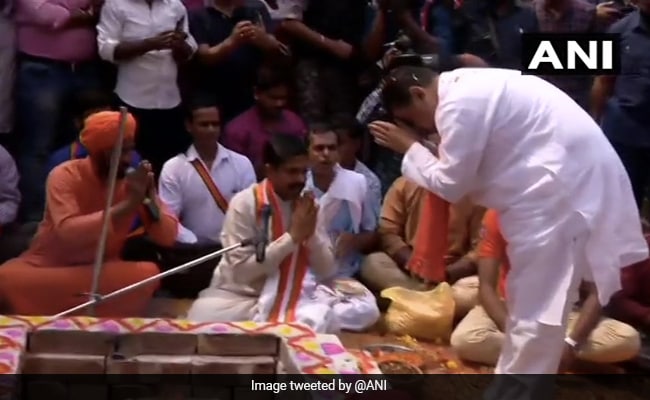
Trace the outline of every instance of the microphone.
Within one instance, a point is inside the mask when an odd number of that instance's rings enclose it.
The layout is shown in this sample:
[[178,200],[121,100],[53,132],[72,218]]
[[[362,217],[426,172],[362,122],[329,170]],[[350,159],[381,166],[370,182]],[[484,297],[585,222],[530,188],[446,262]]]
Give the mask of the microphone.
[[256,263],[263,263],[265,260],[266,247],[268,243],[268,235],[270,219],[272,214],[272,208],[268,205],[264,205],[261,211],[262,215],[262,229],[258,237],[256,244]]
[[[150,196],[146,196],[142,203],[148,215],[152,220],[156,222],[160,221],[160,211],[158,206],[155,201],[152,200]],[[129,167],[126,172],[127,175],[131,174],[135,172],[135,168]]]

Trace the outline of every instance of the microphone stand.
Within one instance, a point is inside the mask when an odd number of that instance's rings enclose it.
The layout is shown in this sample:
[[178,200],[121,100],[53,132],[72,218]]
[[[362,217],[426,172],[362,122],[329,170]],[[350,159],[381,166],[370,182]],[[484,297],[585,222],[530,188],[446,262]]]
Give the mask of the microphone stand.
[[112,206],[116,184],[119,162],[121,155],[126,126],[127,117],[128,115],[126,107],[120,107],[120,113],[118,139],[115,144],[111,157],[108,179],[109,185],[106,205],[104,210],[102,226],[94,263],[91,290],[89,294],[89,312],[92,317],[95,312],[95,303],[98,296],[99,285],[104,258],[110,220],[110,209]]
[[221,256],[233,250],[243,247],[257,245],[260,241],[265,242],[263,235],[259,234],[254,237],[205,255],[196,259],[135,283],[114,291],[105,295],[101,295],[96,293],[86,302],[71,308],[55,315],[54,318],[61,318],[77,312],[86,308],[92,308],[99,303],[121,295],[166,277],[177,274],[208,261]]

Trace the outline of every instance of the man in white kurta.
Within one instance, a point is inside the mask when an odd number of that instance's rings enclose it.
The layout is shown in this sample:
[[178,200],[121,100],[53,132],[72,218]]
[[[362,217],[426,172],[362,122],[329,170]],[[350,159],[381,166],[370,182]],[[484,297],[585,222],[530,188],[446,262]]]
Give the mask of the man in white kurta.
[[[313,287],[308,288],[303,286],[307,270],[317,282],[333,277],[336,271],[334,253],[323,224],[312,219],[318,209],[312,196],[302,193],[309,164],[306,147],[300,138],[286,135],[275,135],[265,146],[264,152],[267,179],[244,190],[233,197],[227,210],[220,240],[224,248],[258,236],[263,221],[259,214],[260,207],[269,205],[272,210],[269,226],[270,243],[266,246],[265,259],[261,262],[256,261],[256,247],[242,247],[224,254],[216,268],[210,286],[201,293],[188,312],[188,319],[194,321],[247,321],[296,322],[305,324],[320,332],[336,332],[338,328],[332,307],[333,302],[327,303],[316,298]],[[305,232],[297,225],[311,225],[312,229],[304,240],[291,232]],[[299,201],[308,204],[311,211],[307,212],[297,210]]]
[[[353,278],[359,271],[364,252],[374,245],[376,238],[375,233],[378,217],[374,207],[374,203],[364,175],[344,168],[337,164],[339,156],[340,136],[331,129],[325,128],[320,130],[312,130],[309,135],[309,151],[311,168],[307,178],[306,189],[311,191],[319,203],[321,218],[326,224],[326,229],[335,248],[336,262],[336,279],[316,286],[316,297],[324,302],[333,302],[333,308],[336,318],[341,329],[353,331],[363,331],[375,324],[381,315],[375,297],[366,287]],[[312,276],[307,276],[306,286],[314,284]]]
[[[408,130],[387,122],[372,122],[369,127],[378,143],[405,154],[401,170],[405,176],[452,203],[468,193],[477,204],[498,210],[512,266],[507,288],[509,317],[506,328],[506,339],[495,371],[501,374],[555,374],[565,348],[579,346],[566,338],[564,325],[580,280],[589,273],[594,277],[601,304],[607,304],[612,294],[620,289],[620,268],[642,260],[648,256],[629,179],[618,157],[598,126],[577,104],[561,91],[538,77],[521,74],[517,71],[498,69],[459,69],[437,75],[426,68],[402,67],[391,72],[383,92],[384,103],[397,121],[424,131],[437,130],[441,138],[438,157],[419,144]],[[509,398],[505,391],[494,395],[501,399]]]

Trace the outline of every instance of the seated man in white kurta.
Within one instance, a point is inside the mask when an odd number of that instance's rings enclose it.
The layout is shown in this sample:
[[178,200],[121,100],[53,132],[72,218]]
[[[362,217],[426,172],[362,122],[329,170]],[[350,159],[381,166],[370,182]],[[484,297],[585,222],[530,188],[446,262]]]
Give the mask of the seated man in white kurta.
[[[370,250],[375,242],[378,217],[365,177],[361,174],[341,167],[337,164],[340,139],[334,131],[325,126],[311,128],[309,136],[309,152],[311,168],[307,178],[306,189],[312,192],[318,200],[320,211],[331,241],[334,245],[337,267],[336,279],[318,286],[316,296],[323,301],[331,303],[340,326],[343,330],[361,331],[370,327],[379,319],[380,314],[374,295],[362,284],[353,278],[358,273],[364,252]],[[315,285],[313,277],[308,273],[306,285]]]
[[210,286],[201,293],[188,312],[188,319],[195,321],[246,321],[296,322],[305,324],[319,332],[336,332],[339,328],[331,302],[323,301],[317,298],[314,285],[304,285],[308,274],[318,281],[331,279],[336,273],[334,252],[326,232],[318,221],[320,215],[316,202],[311,193],[303,193],[309,165],[307,147],[300,138],[287,135],[274,135],[262,150],[267,178],[234,196],[227,211],[221,236],[222,246],[228,247],[258,235],[263,219],[264,210],[270,209],[269,238],[264,261],[257,262],[255,247],[241,247],[225,254],[216,268]]

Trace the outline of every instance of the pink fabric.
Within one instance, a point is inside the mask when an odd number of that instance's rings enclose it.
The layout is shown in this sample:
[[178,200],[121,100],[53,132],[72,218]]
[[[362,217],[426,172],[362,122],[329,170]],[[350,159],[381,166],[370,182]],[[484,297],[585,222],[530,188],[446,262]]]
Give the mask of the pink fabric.
[[226,147],[248,157],[256,168],[262,164],[262,151],[265,143],[275,133],[289,134],[301,137],[306,137],[307,131],[306,125],[298,115],[291,111],[287,110],[284,111],[281,119],[271,127],[264,127],[258,113],[257,107],[254,106],[231,121],[226,127],[222,139],[222,144]]
[[70,16],[71,10],[84,9],[90,6],[91,0],[17,0],[15,14],[17,45],[18,51],[35,56],[70,62],[77,62],[90,60],[96,56],[96,32],[94,27],[88,27],[69,29],[63,28]]

